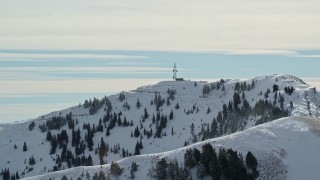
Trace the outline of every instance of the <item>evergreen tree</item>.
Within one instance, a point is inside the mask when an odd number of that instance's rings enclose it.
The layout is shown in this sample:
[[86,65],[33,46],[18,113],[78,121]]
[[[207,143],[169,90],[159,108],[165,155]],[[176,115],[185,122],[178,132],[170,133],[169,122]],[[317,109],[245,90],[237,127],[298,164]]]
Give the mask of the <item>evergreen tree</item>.
[[207,115],[208,114],[211,112],[210,107],[208,107],[207,111]]
[[168,165],[166,160],[167,159],[163,158],[161,159],[156,163],[155,174],[157,179],[160,180],[166,180],[167,168]]
[[53,135],[50,143],[51,145],[50,154],[54,154],[56,152],[56,148],[58,143],[55,135]]
[[120,115],[118,118],[118,125],[119,127],[122,126],[122,121]]
[[210,136],[211,138],[219,136],[218,135],[218,125],[216,120],[214,119],[212,122],[211,127],[211,131]]
[[29,159],[29,165],[34,165],[35,164],[35,160],[33,156],[32,155]]
[[225,92],[223,91],[225,91],[225,87],[223,83],[221,91]]
[[102,136],[100,142],[99,153],[100,165],[104,164],[105,163],[103,157],[105,156],[106,152],[106,145]]
[[169,120],[172,120],[173,118],[173,112],[172,109],[169,115]]
[[252,79],[251,88],[252,89],[254,89],[255,85],[254,79],[253,81]]
[[136,126],[134,133],[135,138],[136,137],[139,137],[140,136],[140,132],[138,126]]
[[144,114],[143,118],[146,119],[150,116],[149,115],[146,108],[144,110]]
[[23,147],[23,152],[27,151],[27,147],[26,142],[24,142]]
[[35,122],[33,120],[29,125],[28,127],[31,132],[35,126]]
[[135,155],[140,155],[140,151],[141,147],[140,149],[140,143],[137,141],[135,148],[134,156]]
[[170,106],[170,98],[168,96],[167,101],[167,106]]
[[239,111],[239,107],[238,106],[241,102],[240,95],[236,92],[235,91],[233,97],[234,109],[238,111]]
[[170,161],[169,162],[167,168],[167,173],[170,179],[174,180],[175,178],[175,167],[174,162]]
[[132,162],[130,172],[130,178],[133,179],[135,178],[135,173],[138,169],[138,167],[136,163],[134,162]]
[[99,172],[98,180],[105,180],[106,179],[105,174],[102,170]]
[[195,132],[195,127],[193,122],[190,127],[190,131],[192,136],[196,135],[194,134]]
[[275,84],[273,86],[273,93],[279,90],[279,86]]
[[89,149],[89,151],[92,151],[93,149],[93,136],[90,132],[90,130],[87,136],[87,145]]
[[177,101],[177,105],[176,103],[175,109],[179,109],[179,105]]
[[15,177],[16,179],[20,179],[18,171],[17,170]]
[[185,154],[184,155],[184,163],[185,167],[190,168],[192,168],[196,165],[192,156],[192,151],[191,149],[187,149]]
[[121,94],[120,92],[119,97],[120,102],[121,102],[126,98],[124,94],[122,92]]
[[206,176],[206,170],[205,166],[201,161],[197,167],[197,172],[196,173],[198,178],[203,179],[204,176]]
[[138,98],[136,104],[137,109],[139,109],[141,106],[141,104]]
[[51,141],[52,137],[51,131],[49,129],[47,132],[46,139],[47,141]]
[[116,162],[112,162],[111,164],[110,171],[111,169],[111,174],[117,177],[121,175],[122,171],[118,163]]
[[207,143],[202,146],[202,150],[200,159],[200,163],[198,164],[202,164],[204,167],[205,174],[209,174],[210,172],[209,165],[212,160],[213,162],[213,159],[217,159],[216,157],[212,157],[217,154],[215,153],[213,148],[212,147],[209,143]]
[[249,176],[251,176],[253,180],[254,179],[257,177],[258,177],[259,174],[257,170],[257,166],[258,164],[256,159],[253,154],[249,151],[246,156],[246,165],[249,170]]
[[201,153],[197,148],[193,148],[192,151],[192,156],[193,162],[196,164],[194,165],[198,165],[201,157]]
[[223,177],[227,178],[228,180],[229,176],[229,165],[228,160],[227,158],[225,149],[220,149],[218,156],[218,158],[219,166],[220,166]]

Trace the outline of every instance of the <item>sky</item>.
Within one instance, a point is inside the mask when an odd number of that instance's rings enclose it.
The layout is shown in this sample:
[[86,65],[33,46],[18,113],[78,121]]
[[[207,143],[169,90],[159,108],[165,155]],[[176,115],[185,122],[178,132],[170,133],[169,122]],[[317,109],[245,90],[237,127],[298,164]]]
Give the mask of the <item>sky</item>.
[[100,97],[122,91],[172,78],[172,65],[177,62],[179,70],[178,76],[193,80],[214,80],[222,78],[251,78],[257,76],[273,74],[291,74],[301,78],[313,86],[320,87],[320,0],[227,0],[223,1],[211,0],[153,0],[110,0],[106,1],[90,0],[47,1],[39,0],[31,0],[25,1],[11,0],[0,2],[0,123],[30,119],[52,111],[68,107],[93,97]]

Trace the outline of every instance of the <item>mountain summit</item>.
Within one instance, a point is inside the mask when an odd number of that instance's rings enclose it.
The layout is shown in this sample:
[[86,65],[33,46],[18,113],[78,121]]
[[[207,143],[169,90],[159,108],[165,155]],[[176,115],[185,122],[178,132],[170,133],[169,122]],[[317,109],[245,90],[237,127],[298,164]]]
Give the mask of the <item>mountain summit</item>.
[[[95,173],[102,173],[106,176],[117,176],[121,179],[128,179],[131,174],[130,169],[133,162],[137,165],[135,173],[136,179],[157,177],[151,172],[157,161],[164,157],[163,164],[170,163],[172,159],[179,164],[185,164],[184,153],[190,148],[201,149],[206,143],[210,144],[217,153],[229,148],[234,149],[226,152],[231,154],[235,151],[244,155],[252,152],[258,163],[257,170],[258,174],[253,175],[255,171],[247,164],[245,173],[251,177],[263,179],[302,179],[298,177],[309,177],[313,179],[316,172],[311,168],[302,172],[306,174],[296,172],[301,168],[307,166],[307,161],[311,159],[315,166],[319,165],[319,161],[308,156],[303,159],[298,153],[315,153],[318,147],[317,142],[318,124],[320,97],[315,88],[311,87],[298,78],[290,75],[272,75],[259,77],[252,79],[222,79],[216,82],[188,81],[165,81],[154,85],[144,86],[128,92],[123,92],[100,99],[95,98],[87,100],[77,106],[43,115],[31,121],[25,123],[0,126],[0,164],[3,178],[11,177],[43,179],[69,177],[74,179],[78,178],[95,177]],[[188,177],[201,177],[200,163],[197,167],[188,167]],[[113,173],[115,169],[119,169],[119,174]],[[204,177],[212,175],[203,173]],[[299,147],[309,147],[304,150]]]

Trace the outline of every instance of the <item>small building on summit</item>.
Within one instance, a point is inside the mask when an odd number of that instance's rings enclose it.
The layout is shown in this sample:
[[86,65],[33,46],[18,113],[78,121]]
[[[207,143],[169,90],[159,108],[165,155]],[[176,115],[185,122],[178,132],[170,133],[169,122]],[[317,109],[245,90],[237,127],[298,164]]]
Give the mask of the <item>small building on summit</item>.
[[174,64],[173,75],[173,79],[176,81],[182,81],[185,79],[183,78],[178,78],[177,75],[178,69],[177,71],[176,63]]

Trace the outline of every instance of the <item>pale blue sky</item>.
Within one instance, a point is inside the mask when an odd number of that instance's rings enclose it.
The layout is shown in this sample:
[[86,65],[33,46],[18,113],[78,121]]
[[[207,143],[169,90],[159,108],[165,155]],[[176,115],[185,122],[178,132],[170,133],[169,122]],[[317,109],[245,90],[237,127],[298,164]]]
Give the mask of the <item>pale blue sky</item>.
[[317,87],[319,83],[320,51],[320,0],[223,0],[203,0],[199,1],[189,0],[90,0],[47,1],[39,0],[9,0],[11,1],[0,1],[0,122],[32,118],[51,111],[77,104],[87,98],[134,88],[138,86],[157,82],[163,80],[171,79],[173,62],[178,64],[179,75],[187,79],[248,78],[257,76],[277,73],[294,75],[303,78]]
[[42,114],[79,104],[86,99],[96,97],[100,98],[104,96],[124,90],[130,90],[142,85],[152,84],[164,80],[172,80],[172,66],[176,62],[179,70],[178,76],[193,80],[213,80],[223,78],[250,78],[263,75],[276,74],[288,74],[297,76],[309,83],[320,88],[320,59],[317,51],[297,51],[291,54],[275,54],[271,55],[265,54],[237,54],[223,53],[149,51],[135,51],[59,50],[0,50],[0,122],[8,122],[36,117]]

